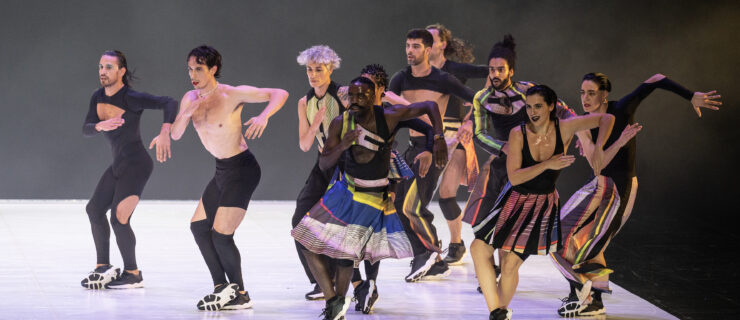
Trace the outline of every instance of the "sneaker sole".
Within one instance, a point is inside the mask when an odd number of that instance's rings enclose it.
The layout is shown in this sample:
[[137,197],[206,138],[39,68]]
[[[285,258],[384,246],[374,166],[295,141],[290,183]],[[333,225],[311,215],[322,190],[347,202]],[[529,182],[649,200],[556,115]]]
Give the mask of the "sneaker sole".
[[432,254],[429,259],[425,262],[424,266],[418,270],[417,271],[416,273],[410,275],[405,278],[406,282],[415,282],[419,281],[422,277],[424,277],[433,264],[436,263],[436,254]]
[[322,293],[322,295],[320,296],[305,296],[306,300],[311,301],[325,300],[325,298]]
[[605,308],[602,308],[597,310],[586,312],[582,312],[578,314],[581,316],[593,316],[602,315],[606,313],[605,310]]
[[132,284],[116,285],[106,285],[106,288],[109,289],[128,289],[143,288],[144,286],[143,281],[141,282],[136,283]]
[[463,265],[464,263],[464,261],[463,261],[467,254],[467,251],[465,251],[461,257],[460,256],[459,260],[453,261],[449,261],[446,259],[443,260],[449,265],[454,266]]
[[220,310],[238,310],[249,309],[253,307],[253,301],[250,300],[249,302],[244,304],[238,305],[233,305],[225,306]]
[[[586,306],[582,305],[577,302],[572,302],[560,307],[558,310],[558,314],[562,317],[567,318],[571,318],[581,316],[580,311],[586,308]],[[569,310],[570,308],[568,307],[572,307],[574,309]]]
[[216,294],[210,294],[206,296],[197,303],[197,309],[204,311],[217,311],[222,309],[225,305],[227,303],[235,298],[236,298],[236,284],[230,284],[220,292]]
[[452,270],[449,269],[443,273],[434,275],[426,275],[422,277],[422,280],[440,280],[445,278],[449,276],[450,275]]
[[[120,269],[116,268],[112,268],[104,273],[93,273],[91,274],[81,282],[82,286],[88,289],[95,290],[105,289],[107,284],[114,280],[118,275],[120,273]],[[113,271],[112,273],[108,271]],[[87,282],[84,281],[87,280]]]

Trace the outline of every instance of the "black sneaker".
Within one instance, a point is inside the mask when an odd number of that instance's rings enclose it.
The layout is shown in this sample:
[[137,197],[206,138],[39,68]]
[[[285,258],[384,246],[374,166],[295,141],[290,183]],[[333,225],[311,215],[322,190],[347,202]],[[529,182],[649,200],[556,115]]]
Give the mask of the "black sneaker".
[[600,300],[593,299],[584,309],[580,311],[579,315],[582,316],[594,316],[601,315],[605,314],[605,308],[602,301]]
[[404,278],[408,282],[415,282],[421,279],[427,272],[431,268],[435,261],[437,254],[431,251],[427,251],[423,253],[415,256],[411,262],[411,272]]
[[315,284],[315,286],[313,290],[305,294],[306,301],[307,300],[311,301],[318,300],[322,300],[324,299],[324,295],[322,290],[318,284]]
[[107,284],[119,277],[120,273],[120,268],[115,268],[111,265],[106,265],[104,266],[100,266],[96,268],[88,274],[89,275],[80,282],[82,286],[88,289],[104,289]]
[[433,264],[426,273],[422,279],[425,280],[437,280],[442,279],[450,275],[451,271],[447,263],[443,259]]
[[106,288],[111,289],[123,289],[140,288],[144,287],[143,282],[143,276],[142,271],[138,271],[138,275],[128,272],[124,271],[118,278],[112,281],[105,285]]
[[203,298],[197,303],[197,307],[199,310],[216,311],[222,309],[227,303],[236,298],[239,286],[236,284],[218,284],[215,288],[213,293],[207,295]]
[[450,243],[448,247],[448,251],[447,255],[444,259],[445,262],[450,265],[458,265],[463,263],[463,259],[467,253],[464,241],[459,242],[461,243]]
[[576,289],[576,291],[570,293],[568,297],[562,299],[562,305],[558,310],[558,314],[562,317],[576,317],[581,315],[581,311],[587,307],[585,303],[590,293],[591,285],[591,281],[589,280],[584,284],[580,290]]
[[336,296],[326,301],[326,306],[323,310],[320,316],[324,316],[324,320],[337,320],[344,319],[344,315],[345,315],[351,301],[350,297]]
[[227,303],[223,306],[222,310],[238,310],[251,308],[254,305],[247,292],[243,294],[237,291],[237,297]]
[[374,280],[363,281],[363,282],[355,288],[354,295],[354,299],[356,302],[355,311],[360,311],[364,313],[364,314],[368,314],[372,312],[374,304],[377,302],[379,296],[378,295],[377,288]]
[[513,313],[511,309],[505,309],[497,308],[491,312],[489,316],[489,320],[510,320],[512,316]]

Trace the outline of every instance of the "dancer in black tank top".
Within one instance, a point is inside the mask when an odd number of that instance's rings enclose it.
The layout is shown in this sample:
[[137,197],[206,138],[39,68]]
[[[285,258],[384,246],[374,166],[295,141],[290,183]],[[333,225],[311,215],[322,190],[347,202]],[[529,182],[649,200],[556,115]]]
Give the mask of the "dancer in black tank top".
[[[170,154],[169,130],[177,111],[177,102],[170,97],[159,97],[132,90],[129,85],[130,76],[124,54],[118,51],[106,51],[100,59],[99,70],[100,82],[104,86],[93,94],[83,128],[83,135],[92,136],[102,132],[110,144],[113,157],[113,161],[101,178],[86,208],[90,222],[97,255],[96,269],[81,281],[82,286],[91,289],[114,288],[118,289],[143,287],[143,277],[136,264],[135,251],[136,239],[130,224],[130,218],[138,202],[153,168],[153,163],[142,143],[139,124],[144,109],[160,109],[164,111],[163,125],[160,135],[153,140],[150,147],[157,146],[157,157],[160,162],[164,162]],[[110,228],[106,219],[106,211],[111,210],[110,224],[116,236],[117,243],[123,259],[125,272],[121,273],[109,263],[109,253]]]
[[[591,115],[558,121],[556,114],[557,95],[548,86],[538,85],[527,90],[525,99],[528,122],[511,130],[508,143],[507,168],[509,180],[498,200],[488,215],[478,220],[473,226],[476,238],[470,248],[478,280],[490,312],[490,319],[510,319],[512,311],[508,308],[518,283],[518,269],[530,254],[543,255],[560,249],[559,200],[555,185],[560,170],[572,164],[575,158],[565,154],[575,132],[599,127],[600,131],[593,157],[595,172],[599,171],[603,153],[602,146],[611,129],[614,119],[612,115]],[[491,259],[494,249],[501,249],[501,278],[498,284]]]
[[[434,125],[435,135],[442,133],[442,120],[435,103],[426,102],[386,109],[374,105],[375,85],[368,78],[360,77],[351,81],[348,91],[351,104],[349,110],[333,120],[330,127],[326,147],[320,156],[320,169],[326,169],[336,164],[340,157],[344,158],[343,169],[339,178],[333,182],[322,198],[291,232],[292,236],[307,248],[304,253],[314,276],[321,287],[327,300],[324,312],[325,319],[340,319],[347,311],[350,298],[346,294],[352,275],[352,261],[369,260],[373,263],[386,258],[404,258],[412,255],[412,249],[388,193],[388,176],[390,165],[390,144],[399,121],[410,119],[426,114]],[[446,161],[446,144],[439,138],[435,143],[435,165],[441,168]],[[327,271],[329,262],[322,258],[322,254],[338,259],[336,277],[331,277]]]

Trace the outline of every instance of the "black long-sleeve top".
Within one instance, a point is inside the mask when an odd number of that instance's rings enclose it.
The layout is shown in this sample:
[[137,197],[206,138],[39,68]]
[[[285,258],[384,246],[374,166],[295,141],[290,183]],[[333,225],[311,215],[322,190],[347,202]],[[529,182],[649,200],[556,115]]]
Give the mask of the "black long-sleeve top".
[[89,109],[82,130],[84,136],[91,136],[100,132],[95,129],[95,125],[102,120],[98,116],[98,104],[109,104],[125,110],[122,116],[125,124],[114,130],[103,132],[109,142],[114,156],[118,155],[123,148],[132,143],[141,143],[140,126],[140,118],[144,109],[162,109],[164,113],[163,123],[173,123],[177,114],[177,110],[178,106],[177,101],[169,97],[161,96],[156,96],[146,93],[134,91],[127,86],[125,86],[112,96],[107,96],[103,88],[96,90],[91,97]]

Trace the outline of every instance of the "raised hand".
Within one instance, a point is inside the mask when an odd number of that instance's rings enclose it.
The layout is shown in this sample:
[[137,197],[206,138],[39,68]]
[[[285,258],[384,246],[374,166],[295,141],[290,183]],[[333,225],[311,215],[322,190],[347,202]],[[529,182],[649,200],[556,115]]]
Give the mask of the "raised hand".
[[419,168],[418,173],[421,178],[425,177],[431,165],[433,156],[431,152],[427,151],[423,151],[415,157],[413,162],[414,164],[419,163]]
[[165,162],[167,159],[171,158],[171,142],[169,134],[161,134],[155,137],[154,137],[150,144],[149,149],[151,149],[156,146],[156,154],[157,160],[161,163]]
[[111,131],[116,129],[121,126],[125,123],[125,120],[119,114],[119,116],[103,121],[98,122],[95,126],[95,129],[99,131]]
[[713,110],[719,110],[719,106],[723,105],[721,101],[719,101],[722,95],[716,94],[717,90],[713,90],[705,93],[699,92],[695,92],[691,99],[691,103],[695,111],[700,118],[701,116],[701,108],[707,108]]
[[641,132],[642,126],[638,124],[640,123],[634,123],[634,124],[626,126],[624,130],[622,132],[618,141],[622,147],[623,146],[626,145],[640,130]]
[[318,110],[316,114],[314,116],[312,124],[316,125],[321,123],[323,121],[326,111],[326,106],[321,106]]
[[341,150],[345,150],[347,149],[357,140],[361,133],[361,129],[355,129],[355,130],[347,132],[339,143]]
[[575,156],[571,155],[563,154],[555,154],[549,159],[545,161],[548,169],[555,170],[559,170],[566,167],[570,166],[575,160]]
[[268,118],[264,116],[260,115],[261,116],[255,116],[243,124],[248,127],[244,135],[248,139],[253,139],[261,137],[262,134],[268,123]]

